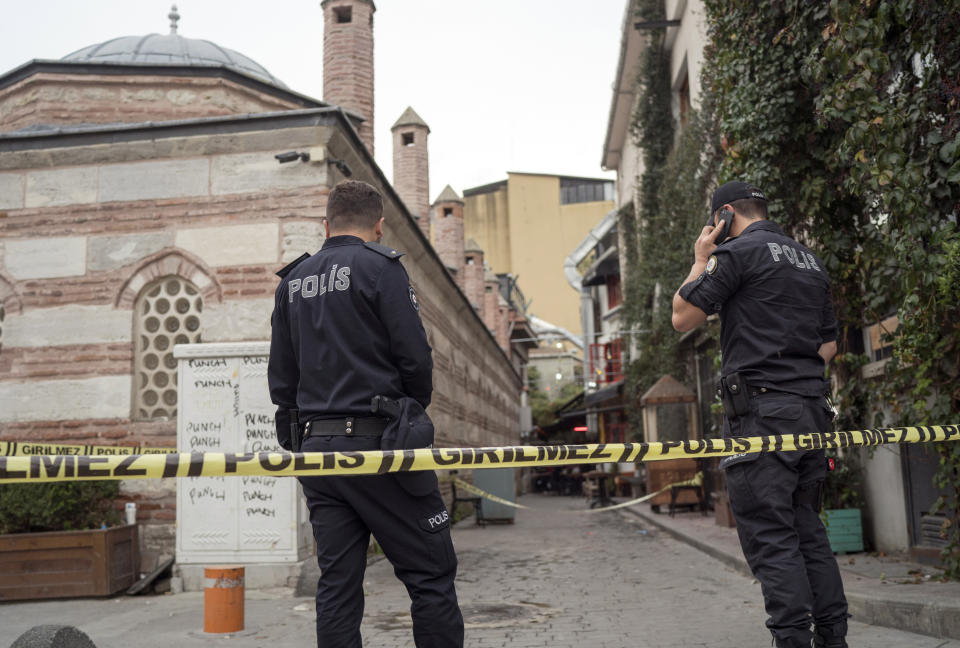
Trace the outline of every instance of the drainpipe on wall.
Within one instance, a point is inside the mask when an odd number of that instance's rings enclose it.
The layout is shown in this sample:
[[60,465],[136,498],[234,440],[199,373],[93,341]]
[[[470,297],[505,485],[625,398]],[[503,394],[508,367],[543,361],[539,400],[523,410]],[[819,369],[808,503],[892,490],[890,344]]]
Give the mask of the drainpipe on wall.
[[584,344],[582,339],[564,328],[558,326],[534,316],[528,316],[528,319],[535,333],[539,336],[554,334],[564,338],[583,351]]

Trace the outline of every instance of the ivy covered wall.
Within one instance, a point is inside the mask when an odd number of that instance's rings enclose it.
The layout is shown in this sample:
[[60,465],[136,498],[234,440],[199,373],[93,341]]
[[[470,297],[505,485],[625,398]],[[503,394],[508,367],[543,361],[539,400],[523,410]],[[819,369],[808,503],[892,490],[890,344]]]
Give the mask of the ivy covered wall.
[[[748,0],[705,0],[707,33],[700,105],[677,137],[671,116],[670,89],[662,31],[650,31],[640,70],[633,135],[644,152],[645,169],[634,209],[621,211],[626,260],[626,329],[646,331],[635,336],[628,376],[633,389],[642,392],[665,372],[689,380],[678,352],[679,335],[670,328],[670,298],[690,268],[693,240],[707,218],[709,192],[720,182],[743,178],[761,187],[770,198],[770,217],[817,250],[829,269],[841,331],[840,352],[833,368],[840,395],[840,428],[957,423],[960,419],[960,241],[957,224],[960,209],[960,0],[780,0],[764,4]],[[937,509],[946,516],[947,569],[955,577],[960,575],[960,444],[939,444],[941,461],[936,483],[947,490]],[[862,328],[894,314],[898,316],[893,355],[880,377],[863,380]],[[637,0],[639,19],[663,19],[663,1]]]

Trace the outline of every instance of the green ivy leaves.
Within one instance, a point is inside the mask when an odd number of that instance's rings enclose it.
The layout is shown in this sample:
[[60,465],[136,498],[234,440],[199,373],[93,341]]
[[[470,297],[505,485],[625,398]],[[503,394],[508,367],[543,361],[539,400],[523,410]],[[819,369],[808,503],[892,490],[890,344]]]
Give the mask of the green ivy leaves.
[[[831,274],[841,333],[842,353],[834,367],[842,401],[840,427],[857,428],[877,424],[885,416],[902,425],[952,421],[960,412],[960,322],[956,316],[960,298],[960,107],[960,0],[856,0],[755,2],[748,0],[705,0],[707,37],[695,155],[680,151],[692,128],[684,129],[674,150],[670,101],[663,93],[665,71],[657,33],[652,35],[648,50],[659,53],[646,59],[638,84],[642,97],[633,123],[646,161],[640,195],[641,225],[621,219],[624,236],[636,231],[635,261],[628,261],[628,311],[632,328],[649,328],[632,371],[638,385],[658,376],[657,369],[678,366],[676,340],[657,317],[667,305],[653,298],[675,289],[677,269],[689,264],[689,244],[678,222],[695,226],[702,218],[712,183],[741,177],[762,187],[771,197],[771,218],[819,251]],[[949,545],[943,556],[949,574],[960,578],[960,444],[945,444],[937,484],[945,490],[937,506],[952,521],[944,530]],[[869,359],[857,351],[864,326],[896,313],[899,321],[892,358],[881,377],[864,380],[860,370]],[[662,16],[662,2],[639,0],[638,8],[648,20]]]

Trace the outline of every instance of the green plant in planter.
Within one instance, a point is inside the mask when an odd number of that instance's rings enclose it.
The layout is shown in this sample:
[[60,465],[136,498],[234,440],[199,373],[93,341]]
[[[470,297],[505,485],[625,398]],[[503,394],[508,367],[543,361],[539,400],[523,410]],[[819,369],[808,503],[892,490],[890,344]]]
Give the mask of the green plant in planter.
[[115,481],[66,481],[58,482],[12,484],[0,485],[0,534],[28,533],[33,532],[92,529],[119,525],[121,518],[113,503],[119,494],[119,483]]
[[861,509],[866,505],[863,493],[863,469],[857,452],[845,451],[842,455],[836,450],[827,450],[827,457],[835,461],[835,469],[827,473],[824,488],[824,503],[820,518],[824,521],[832,550],[837,553],[863,551],[863,543]]
[[835,461],[835,470],[827,472],[824,488],[824,494],[823,509],[845,509],[852,508],[861,509],[865,507],[865,499],[863,495],[864,483],[864,474],[862,465],[856,452],[846,451],[841,455],[837,450],[827,449],[826,454],[827,458]]

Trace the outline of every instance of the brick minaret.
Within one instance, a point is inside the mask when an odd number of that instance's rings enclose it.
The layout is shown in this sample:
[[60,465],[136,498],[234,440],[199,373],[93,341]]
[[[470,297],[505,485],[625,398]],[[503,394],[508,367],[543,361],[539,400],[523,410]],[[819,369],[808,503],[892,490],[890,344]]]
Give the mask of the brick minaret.
[[465,295],[476,311],[482,315],[484,306],[484,267],[483,252],[475,240],[471,238],[467,241],[465,249],[465,264],[463,268],[463,283]]
[[462,269],[464,265],[465,246],[464,239],[464,202],[448,184],[433,204],[433,245],[443,263],[453,274],[460,288],[464,289]]
[[499,283],[496,274],[486,267],[484,277],[483,316],[484,322],[487,328],[495,335],[498,327],[497,323],[499,316]]
[[511,309],[508,302],[503,297],[499,297],[499,311],[495,336],[499,344],[506,354],[510,357],[510,331]]
[[323,99],[327,102],[357,113],[365,119],[358,129],[360,137],[372,155],[374,151],[374,99],[373,14],[376,9],[372,0],[322,0],[321,5],[324,16],[323,65]]
[[425,236],[429,239],[430,234],[429,193],[429,170],[427,141],[430,130],[427,123],[409,106],[391,129],[393,136],[393,185],[410,212],[416,219]]

